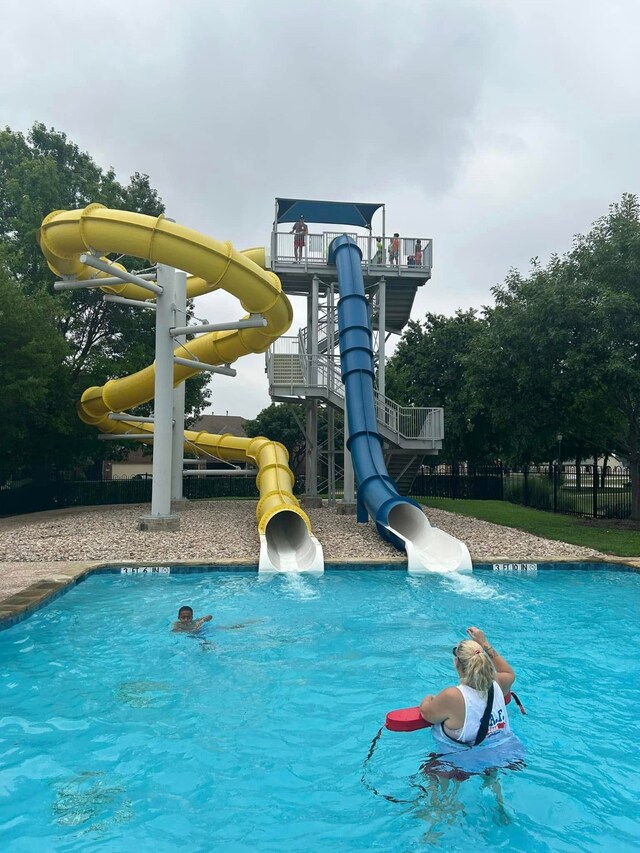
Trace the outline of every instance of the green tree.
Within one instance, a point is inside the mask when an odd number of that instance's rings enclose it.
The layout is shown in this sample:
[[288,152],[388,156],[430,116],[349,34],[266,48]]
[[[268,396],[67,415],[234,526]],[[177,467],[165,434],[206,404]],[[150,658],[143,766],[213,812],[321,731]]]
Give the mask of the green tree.
[[[45,299],[51,292],[55,277],[48,268],[35,238],[43,218],[53,210],[82,208],[94,201],[113,208],[131,210],[156,216],[164,212],[164,205],[146,175],[136,172],[126,184],[118,183],[113,169],[102,170],[88,153],[84,152],[63,133],[36,123],[26,136],[9,128],[0,132],[0,245],[6,272],[26,294]],[[66,346],[65,366],[68,371],[68,381],[57,389],[54,404],[75,422],[60,427],[59,437],[67,435],[72,449],[77,449],[77,461],[86,460],[86,442],[78,442],[75,402],[87,386],[100,385],[111,378],[130,374],[148,365],[154,358],[154,319],[150,312],[104,303],[100,291],[78,290],[55,294],[55,322]],[[207,375],[203,374],[187,382],[187,415],[198,416],[209,397]],[[113,446],[98,442],[95,430],[80,426],[85,436],[91,435],[93,458],[113,453]],[[125,265],[131,269],[145,265],[144,259],[123,258]],[[64,451],[59,458],[74,456]]]
[[497,440],[487,413],[480,406],[472,408],[466,382],[466,354],[481,333],[483,323],[472,310],[459,311],[452,317],[428,313],[423,322],[410,321],[393,355],[389,360],[386,375],[386,393],[402,405],[443,407],[445,411],[445,434],[443,457],[450,461],[465,460],[473,464],[494,461],[497,450]]
[[4,483],[10,476],[35,463],[50,464],[60,452],[58,436],[67,433],[68,421],[55,402],[69,387],[69,372],[64,363],[68,349],[56,326],[56,313],[58,306],[53,298],[47,296],[36,298],[25,294],[0,265],[0,443],[2,450],[0,457],[0,482]]
[[[289,465],[293,471],[297,471],[305,458],[306,446],[304,430],[305,422],[305,405],[296,403],[274,403],[259,412],[255,419],[246,421],[244,427],[247,436],[252,437],[261,435],[283,444],[289,452]],[[334,444],[338,445],[336,449],[336,465],[338,469],[343,466],[342,438],[344,425],[344,417],[342,412],[334,410]],[[327,407],[320,405],[318,409],[318,441],[320,448],[326,450],[328,436]],[[319,466],[319,474],[320,480],[327,475],[322,461]]]
[[255,419],[245,421],[244,429],[248,437],[263,436],[283,444],[289,452],[289,466],[295,472],[304,458],[306,450],[304,434],[302,427],[305,421],[305,412],[303,404],[289,403],[274,403],[259,412]]
[[617,451],[628,458],[632,491],[632,518],[640,521],[640,204],[636,195],[624,194],[620,202],[612,205],[608,214],[597,221],[587,235],[577,237],[569,256],[577,280],[593,293],[593,320],[591,348],[588,353],[576,353],[578,368],[586,365],[591,375],[597,407],[591,406],[591,418],[600,421],[605,414],[609,428],[607,445],[600,449]]
[[640,206],[635,195],[624,195],[620,203],[612,205],[608,215],[597,221],[586,236],[578,235],[564,257],[554,257],[545,268],[535,262],[529,277],[512,272],[503,286],[495,288],[496,306],[485,312],[486,323],[467,356],[467,383],[475,408],[488,411],[499,432],[505,457],[520,463],[556,457],[556,434],[561,432],[566,453],[577,458],[616,451],[628,457],[632,484],[632,518],[640,519]]

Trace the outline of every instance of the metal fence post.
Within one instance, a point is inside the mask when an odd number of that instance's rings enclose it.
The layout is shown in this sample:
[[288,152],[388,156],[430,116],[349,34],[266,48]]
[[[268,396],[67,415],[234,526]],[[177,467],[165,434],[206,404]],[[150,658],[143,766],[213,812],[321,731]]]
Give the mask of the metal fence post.
[[594,458],[592,492],[592,507],[593,515],[594,519],[598,517],[598,468]]
[[526,508],[529,504],[528,497],[528,465],[524,465],[523,469],[524,479],[524,505]]
[[553,483],[553,512],[557,513],[558,484],[558,465],[554,463],[553,468],[553,475],[552,479]]

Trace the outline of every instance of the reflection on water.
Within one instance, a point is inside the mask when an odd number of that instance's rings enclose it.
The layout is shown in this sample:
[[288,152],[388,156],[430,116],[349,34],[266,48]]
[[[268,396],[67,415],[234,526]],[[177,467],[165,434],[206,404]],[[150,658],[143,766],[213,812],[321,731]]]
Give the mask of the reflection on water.
[[129,822],[133,816],[132,803],[126,796],[126,791],[123,786],[106,784],[103,773],[86,771],[74,778],[55,784],[55,800],[52,806],[52,810],[57,823],[64,826],[82,826],[87,831],[106,831],[110,825]]
[[170,684],[164,682],[140,680],[142,681],[132,681],[122,682],[116,691],[116,698],[121,702],[135,708],[152,707],[160,707],[168,703],[169,699],[168,692],[172,689]]

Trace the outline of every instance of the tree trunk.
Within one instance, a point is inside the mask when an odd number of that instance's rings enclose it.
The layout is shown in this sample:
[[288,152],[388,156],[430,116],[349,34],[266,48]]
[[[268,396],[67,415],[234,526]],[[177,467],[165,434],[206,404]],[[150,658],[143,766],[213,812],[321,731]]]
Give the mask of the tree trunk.
[[605,488],[606,471],[608,463],[609,456],[606,452],[603,457],[603,463],[601,477],[601,490],[604,490]]

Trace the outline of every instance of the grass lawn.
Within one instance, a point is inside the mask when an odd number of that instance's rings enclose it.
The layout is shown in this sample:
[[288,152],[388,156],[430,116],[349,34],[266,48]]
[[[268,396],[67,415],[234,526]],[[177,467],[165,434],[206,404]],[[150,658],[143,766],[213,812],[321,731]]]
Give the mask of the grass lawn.
[[611,555],[631,557],[640,557],[640,530],[626,528],[618,521],[600,520],[594,523],[581,518],[541,511],[502,501],[460,500],[444,498],[417,498],[419,502],[425,505],[517,529],[549,539],[592,548]]

